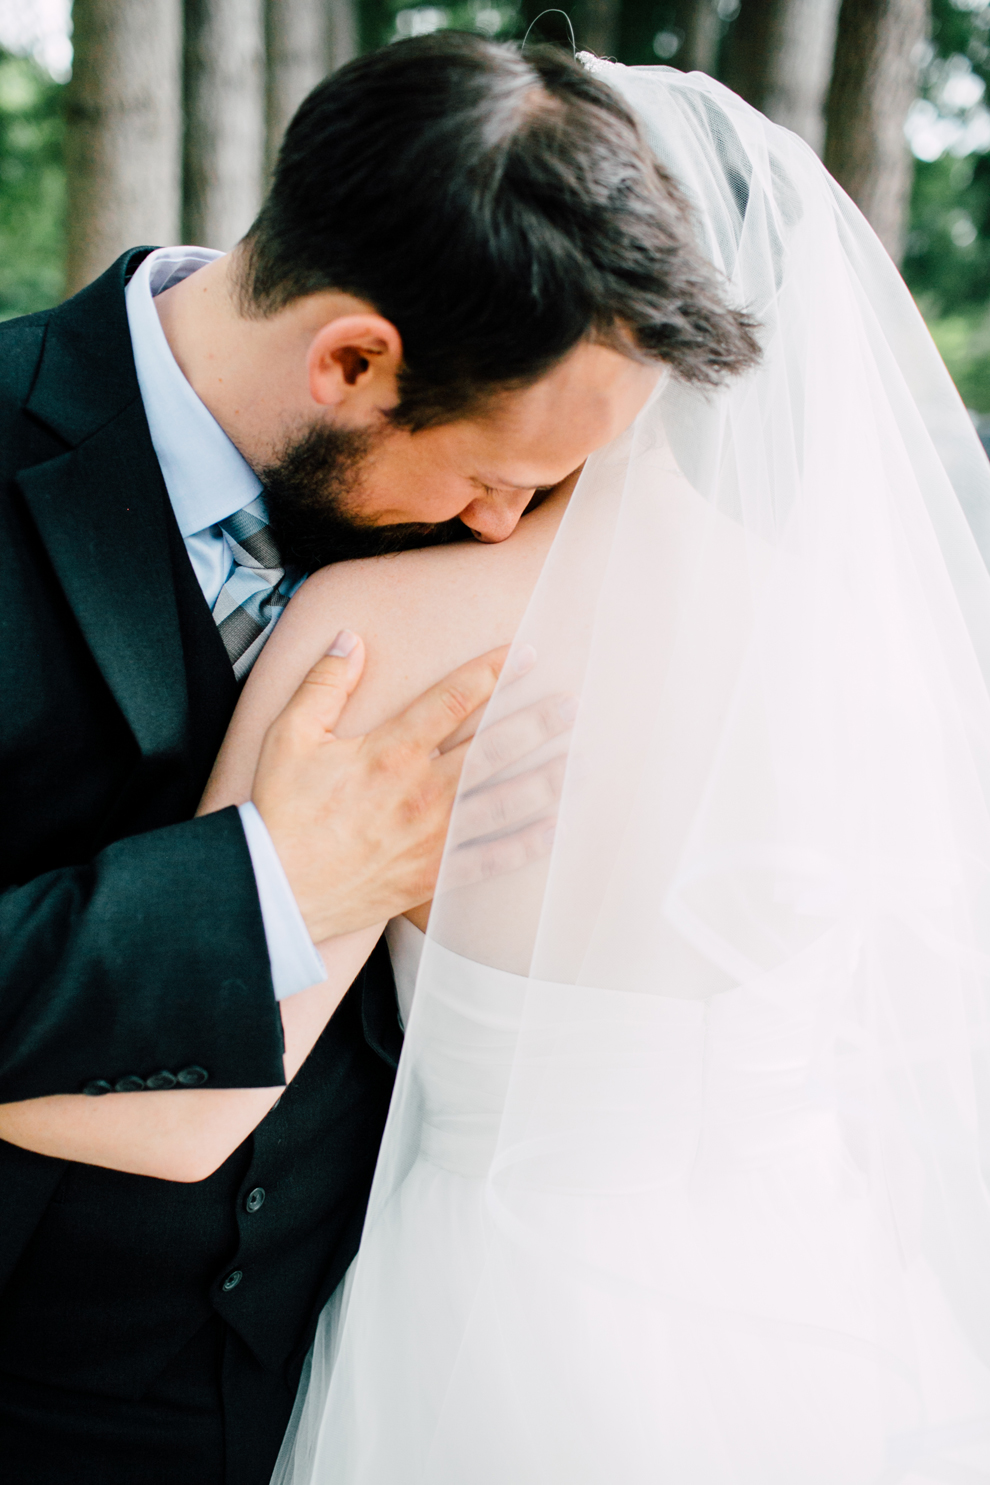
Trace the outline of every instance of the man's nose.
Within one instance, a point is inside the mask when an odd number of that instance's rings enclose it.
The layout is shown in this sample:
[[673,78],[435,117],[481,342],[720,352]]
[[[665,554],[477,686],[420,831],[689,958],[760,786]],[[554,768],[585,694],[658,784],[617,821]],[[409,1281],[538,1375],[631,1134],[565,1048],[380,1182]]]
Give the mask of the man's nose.
[[535,491],[514,490],[509,492],[493,492],[475,500],[460,513],[460,519],[478,540],[490,543],[502,542],[512,534]]

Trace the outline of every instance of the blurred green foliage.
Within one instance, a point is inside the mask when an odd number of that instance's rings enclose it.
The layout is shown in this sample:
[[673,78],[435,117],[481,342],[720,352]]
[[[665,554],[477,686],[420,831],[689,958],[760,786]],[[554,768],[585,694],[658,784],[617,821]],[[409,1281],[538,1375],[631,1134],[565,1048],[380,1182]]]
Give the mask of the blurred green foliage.
[[[965,132],[937,158],[916,160],[910,220],[903,271],[964,400],[973,411],[990,414],[990,156],[985,131],[976,148],[968,152]],[[990,5],[984,0],[933,0],[931,53],[924,69],[923,93],[942,117],[954,118],[961,128],[987,105],[979,92],[990,90]]]
[[[933,158],[917,160],[904,272],[969,407],[990,414],[990,135],[977,139],[972,150],[962,126],[987,109],[979,88],[990,90],[990,0],[933,0],[932,46],[924,67],[923,94],[936,131]],[[0,319],[57,303],[63,289],[64,195],[62,87],[32,60],[0,53]],[[520,38],[538,15],[535,36],[567,43],[567,22],[559,15],[545,15],[541,0],[455,0],[447,5],[409,4],[399,0],[358,0],[362,48],[369,50],[397,38],[447,27],[476,30],[492,36]],[[689,0],[621,0],[617,54],[627,63],[677,62]],[[723,43],[731,45],[733,27],[745,22],[745,1],[719,0]],[[585,0],[566,2],[581,47]],[[947,128],[945,149],[937,149],[938,128]]]
[[916,161],[910,228],[904,265],[905,275],[918,298],[925,297],[935,313],[954,314],[986,301],[990,287],[990,154],[973,154],[959,159],[948,153],[935,161]]
[[61,86],[32,60],[0,54],[0,318],[7,318],[53,304],[62,296],[64,277],[64,209],[63,128],[60,106]]
[[914,185],[911,224],[903,271],[964,400],[975,412],[990,413],[990,180],[990,154],[978,154],[959,159],[947,154],[934,161],[917,161]]
[[362,45],[366,51],[404,37],[426,34],[441,29],[473,30],[498,39],[507,39],[520,35],[525,28],[523,12],[512,0],[505,0],[500,4],[493,0],[460,0],[444,5],[419,4],[411,5],[400,0],[359,0]]

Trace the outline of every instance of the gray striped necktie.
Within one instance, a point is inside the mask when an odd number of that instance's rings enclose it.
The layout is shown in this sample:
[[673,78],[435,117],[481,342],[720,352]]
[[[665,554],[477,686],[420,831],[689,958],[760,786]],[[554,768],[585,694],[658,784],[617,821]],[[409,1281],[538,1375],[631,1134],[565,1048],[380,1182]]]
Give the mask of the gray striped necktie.
[[235,564],[214,605],[213,616],[238,681],[246,677],[276,622],[294,584],[286,575],[286,570],[268,524],[264,500],[261,496],[219,523],[230,544]]

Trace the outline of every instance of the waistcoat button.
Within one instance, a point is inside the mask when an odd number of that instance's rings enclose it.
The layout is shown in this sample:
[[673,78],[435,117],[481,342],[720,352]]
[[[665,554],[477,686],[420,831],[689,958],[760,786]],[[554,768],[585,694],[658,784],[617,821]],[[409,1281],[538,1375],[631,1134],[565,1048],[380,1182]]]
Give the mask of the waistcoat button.
[[223,1291],[229,1291],[235,1288],[240,1282],[243,1276],[242,1271],[238,1270],[233,1270],[224,1281],[222,1287]]
[[205,1069],[196,1065],[192,1065],[179,1071],[177,1075],[178,1084],[188,1087],[200,1086],[208,1081],[208,1074]]
[[260,1187],[255,1187],[247,1196],[245,1202],[245,1207],[248,1213],[254,1214],[260,1209],[264,1202],[266,1194],[264,1189]]

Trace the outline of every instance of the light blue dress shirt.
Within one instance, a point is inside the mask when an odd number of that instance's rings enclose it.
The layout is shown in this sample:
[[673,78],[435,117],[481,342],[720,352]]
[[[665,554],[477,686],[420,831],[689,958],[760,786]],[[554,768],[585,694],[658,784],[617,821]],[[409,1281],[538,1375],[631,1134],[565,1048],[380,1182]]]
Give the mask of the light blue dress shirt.
[[[126,292],[126,306],[138,382],[152,438],[176,520],[204,597],[212,610],[234,563],[227,539],[217,523],[260,496],[261,482],[187,381],[172,354],[152,300],[157,295],[222,254],[213,250],[185,246],[161,248],[147,257],[132,278]],[[240,814],[256,880],[276,998],[283,999],[326,979],[325,967],[309,935],[269,833],[253,804],[240,805]]]

